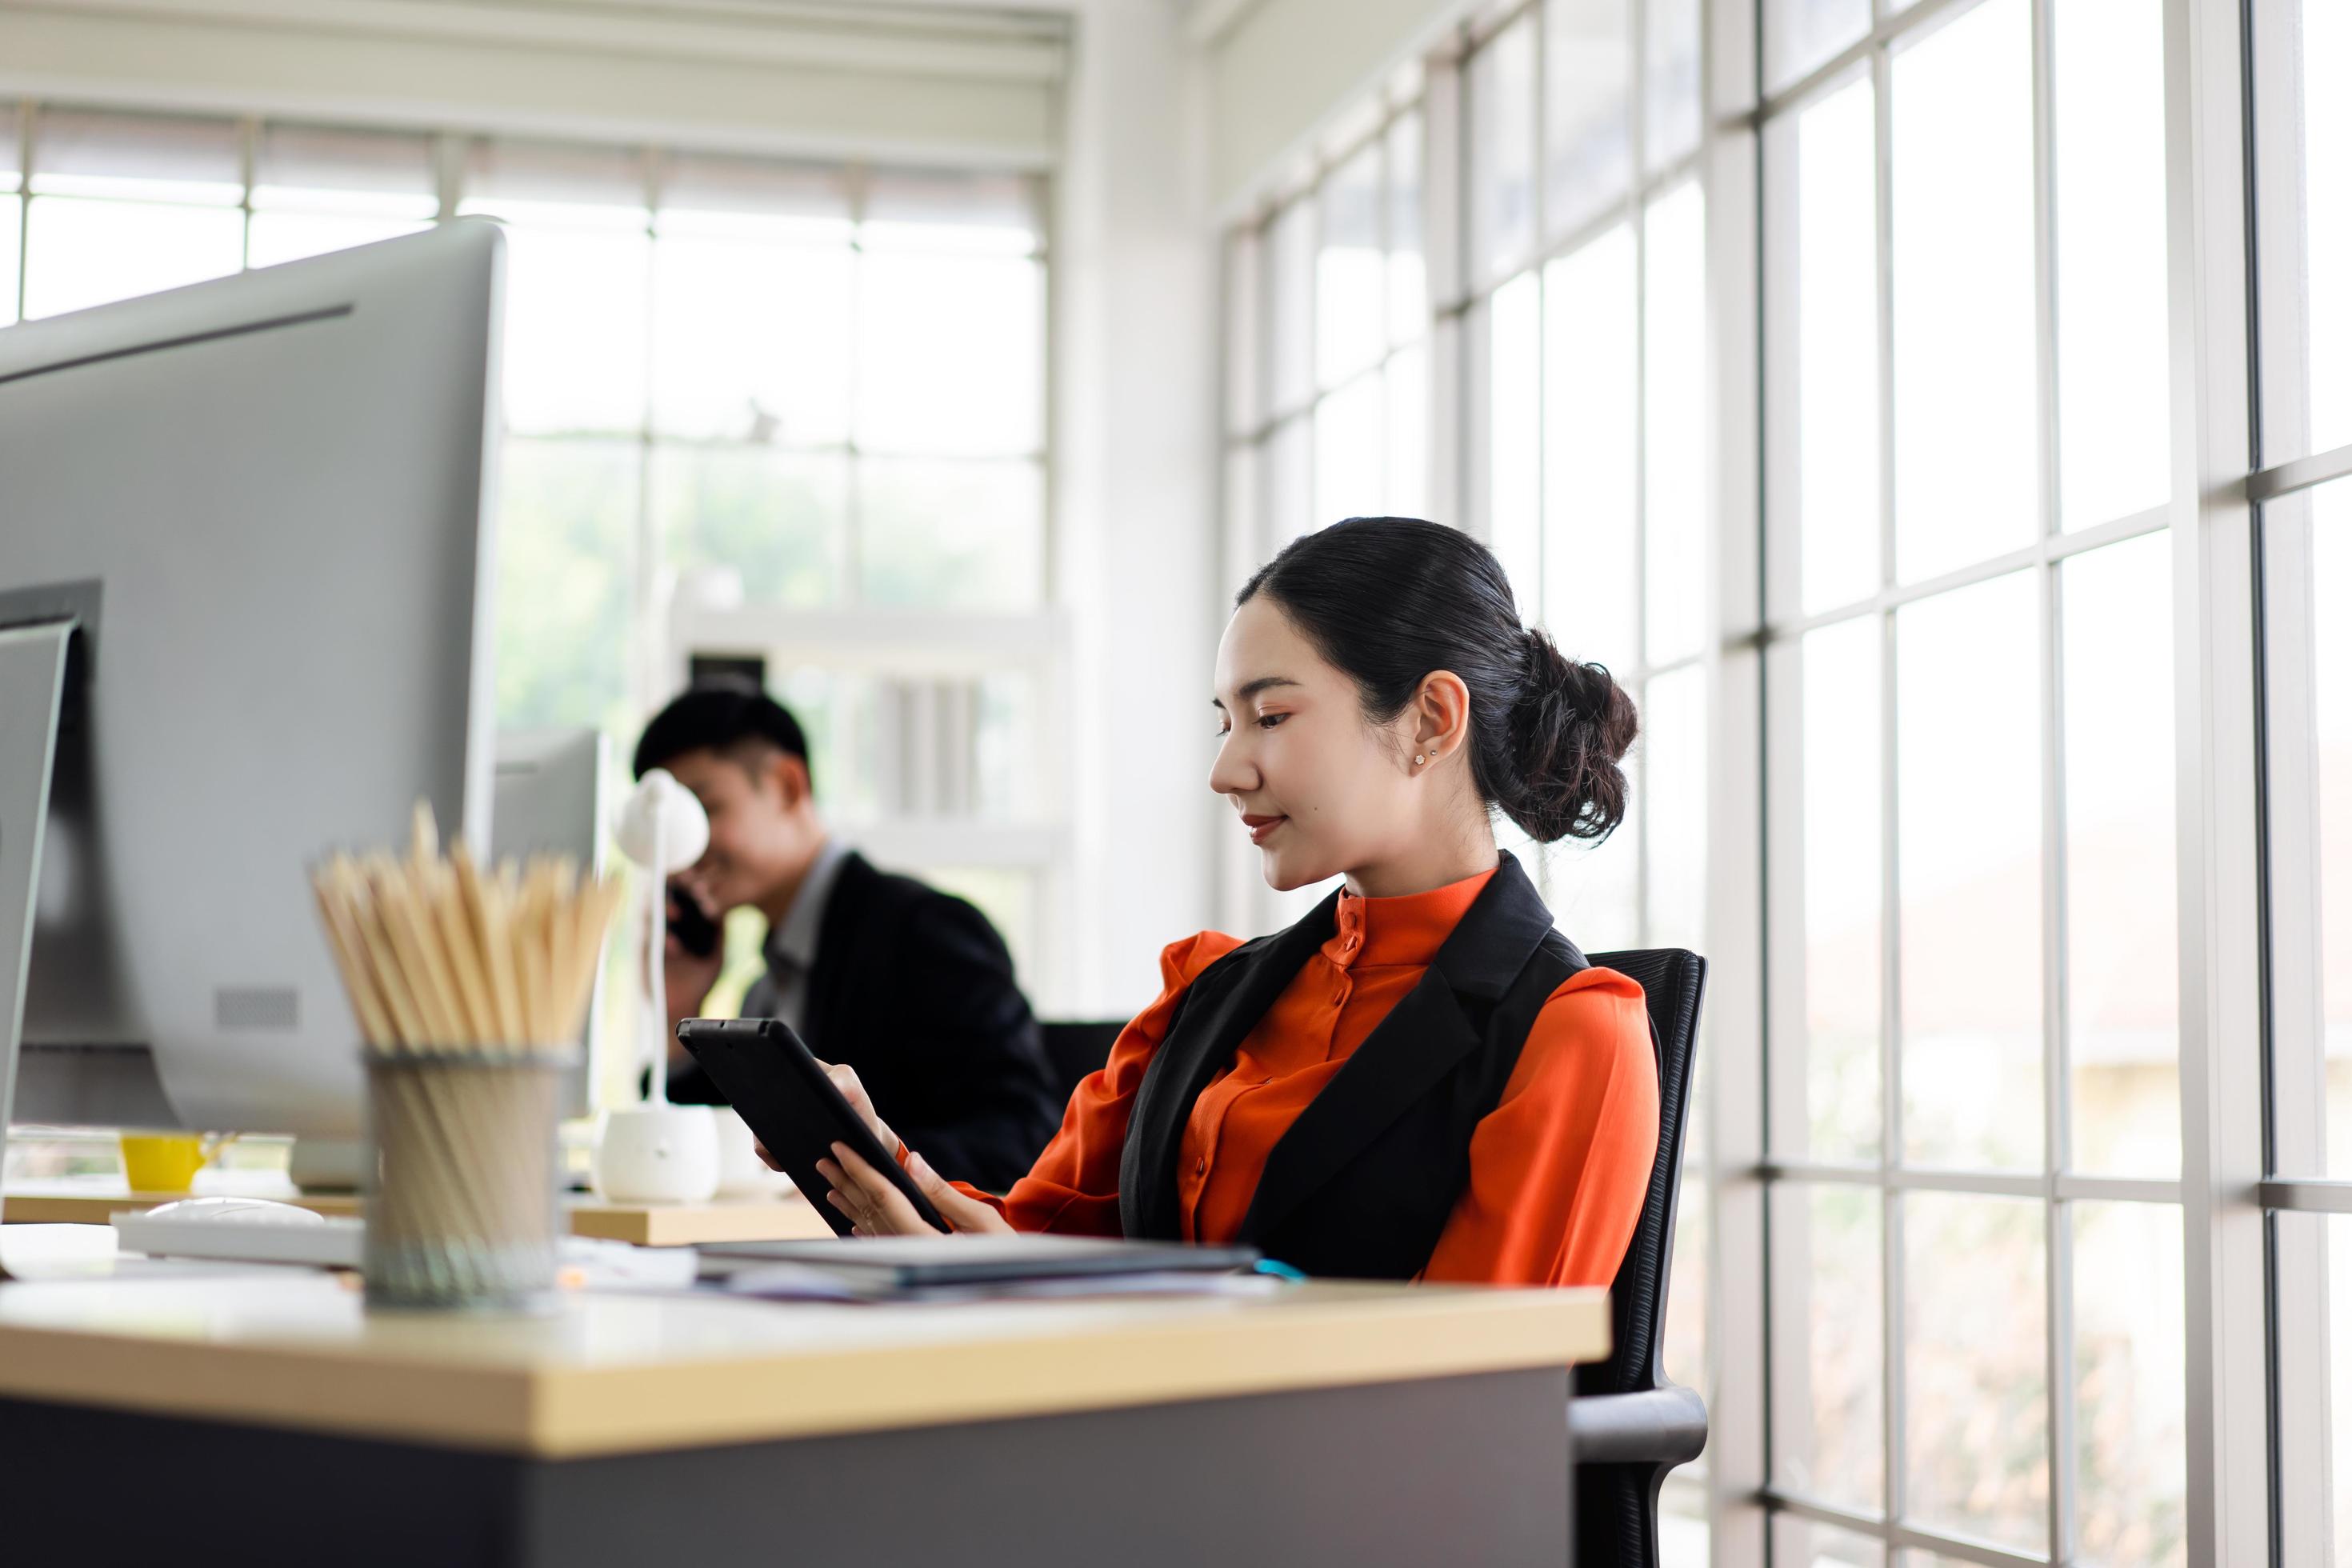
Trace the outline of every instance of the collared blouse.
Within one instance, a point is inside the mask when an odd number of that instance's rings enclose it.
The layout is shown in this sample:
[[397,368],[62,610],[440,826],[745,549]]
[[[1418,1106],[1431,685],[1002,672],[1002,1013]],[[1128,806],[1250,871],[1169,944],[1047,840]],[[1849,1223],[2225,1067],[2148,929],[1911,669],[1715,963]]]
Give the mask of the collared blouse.
[[[1616,972],[1589,967],[1561,982],[1539,1010],[1499,1100],[1473,1132],[1468,1180],[1421,1277],[1426,1280],[1609,1285],[1636,1226],[1657,1146],[1659,1103],[1654,1058],[1641,986]],[[1181,1235],[1201,1242],[1226,1242],[1238,1235],[1270,1152],[1295,1120],[1418,980],[1493,871],[1422,893],[1374,900],[1341,892],[1334,931],[1240,1044],[1233,1062],[1199,1095],[1181,1135],[1178,1176]],[[1161,957],[1163,993],[1118,1037],[1105,1067],[1077,1086],[1057,1132],[1031,1171],[1001,1199],[979,1193],[1021,1231],[1118,1236],[1120,1153],[1138,1089],[1188,986],[1241,939],[1207,931],[1168,946]]]

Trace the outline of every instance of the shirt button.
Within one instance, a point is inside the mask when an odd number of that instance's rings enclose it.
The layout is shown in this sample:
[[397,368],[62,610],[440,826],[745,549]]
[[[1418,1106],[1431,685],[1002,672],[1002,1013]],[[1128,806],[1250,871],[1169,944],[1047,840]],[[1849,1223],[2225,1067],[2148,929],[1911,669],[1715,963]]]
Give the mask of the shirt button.
[[1205,1173],[1205,1157],[1196,1157],[1194,1171],[1196,1175]]
[[1349,935],[1343,943],[1344,951],[1353,952],[1359,944],[1359,939],[1353,935]]

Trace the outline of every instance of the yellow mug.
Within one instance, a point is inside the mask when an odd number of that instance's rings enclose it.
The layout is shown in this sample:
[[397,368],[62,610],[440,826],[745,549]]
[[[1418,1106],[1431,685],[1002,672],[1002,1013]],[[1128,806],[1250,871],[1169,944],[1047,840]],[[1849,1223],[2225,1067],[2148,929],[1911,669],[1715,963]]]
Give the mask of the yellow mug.
[[133,1193],[179,1194],[190,1191],[194,1176],[229,1140],[228,1136],[191,1133],[125,1133],[118,1135],[127,1184]]

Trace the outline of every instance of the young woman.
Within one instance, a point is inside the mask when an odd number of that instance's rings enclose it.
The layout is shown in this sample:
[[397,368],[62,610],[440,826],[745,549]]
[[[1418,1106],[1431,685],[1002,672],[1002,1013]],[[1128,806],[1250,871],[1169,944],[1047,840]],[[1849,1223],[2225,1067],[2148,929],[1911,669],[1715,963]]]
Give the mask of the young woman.
[[[1105,1068],[1081,1083],[1035,1167],[1000,1199],[940,1179],[884,1125],[846,1068],[834,1077],[955,1227],[1247,1242],[1309,1274],[1459,1281],[1609,1284],[1637,1222],[1657,1142],[1657,1085],[1643,995],[1631,979],[1588,964],[1560,934],[1520,866],[1496,847],[1489,812],[1497,808],[1538,841],[1605,837],[1622,818],[1626,782],[1618,765],[1637,731],[1633,703],[1601,667],[1569,660],[1541,630],[1521,626],[1506,575],[1490,552],[1456,531],[1423,521],[1355,518],[1293,542],[1244,586],[1218,653],[1213,701],[1222,737],[1210,786],[1231,801],[1277,889],[1343,876],[1343,886],[1292,928],[1253,942],[1202,931],[1164,950],[1162,994],[1118,1037]],[[836,1144],[826,1197],[866,1235],[923,1231],[907,1200],[846,1148]]]

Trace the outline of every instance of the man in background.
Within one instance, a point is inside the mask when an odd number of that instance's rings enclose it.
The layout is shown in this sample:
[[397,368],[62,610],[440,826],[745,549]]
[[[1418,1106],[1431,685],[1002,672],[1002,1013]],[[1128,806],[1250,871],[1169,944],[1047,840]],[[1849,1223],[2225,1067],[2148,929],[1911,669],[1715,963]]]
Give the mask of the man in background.
[[783,1019],[821,1059],[850,1065],[888,1122],[943,1175],[1001,1191],[1027,1172],[1061,1117],[1034,1016],[1016,983],[1005,943],[973,906],[910,878],[881,872],[827,830],[816,807],[804,734],[791,712],[746,681],[702,684],[677,698],[646,726],[633,757],[635,775],[664,767],[699,800],[710,822],[709,846],[700,860],[672,881],[672,922],[665,952],[670,1098],[684,1103],[720,1103],[715,1086],[675,1041],[677,1020],[700,1015],[723,963],[716,925],[733,908],[754,907],[767,919],[766,971],[744,996],[742,1016]]

